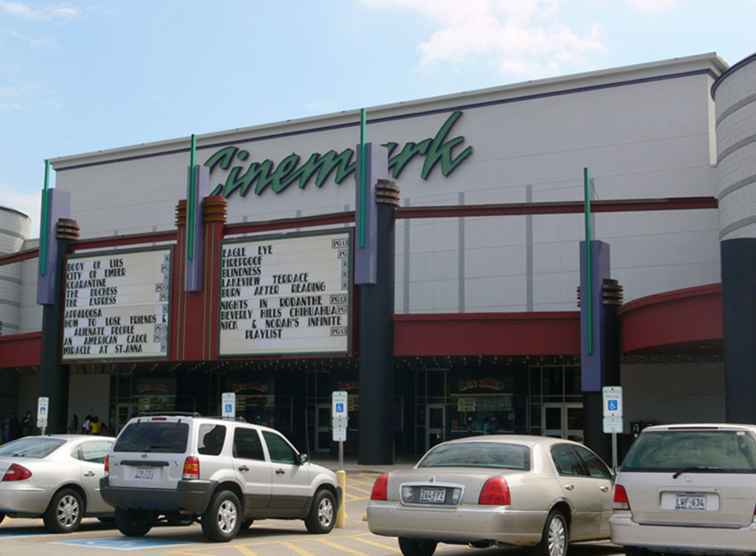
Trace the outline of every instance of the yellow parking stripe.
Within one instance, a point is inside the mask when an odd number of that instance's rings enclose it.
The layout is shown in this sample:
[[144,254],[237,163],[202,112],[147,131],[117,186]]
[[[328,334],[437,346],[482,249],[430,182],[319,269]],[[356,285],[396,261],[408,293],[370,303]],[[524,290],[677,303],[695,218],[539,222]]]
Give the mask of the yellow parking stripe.
[[324,539],[319,539],[318,543],[319,542],[325,545],[345,553],[351,554],[354,556],[369,556],[365,553]]
[[232,545],[233,548],[237,550],[244,556],[258,556],[257,553],[256,553],[246,546],[244,545]]
[[297,554],[299,556],[314,556],[314,554],[292,543],[286,542],[278,543],[286,547]]
[[399,553],[399,550],[385,544],[378,542],[359,537],[355,537],[354,540],[371,546],[376,547],[389,551],[393,553]]

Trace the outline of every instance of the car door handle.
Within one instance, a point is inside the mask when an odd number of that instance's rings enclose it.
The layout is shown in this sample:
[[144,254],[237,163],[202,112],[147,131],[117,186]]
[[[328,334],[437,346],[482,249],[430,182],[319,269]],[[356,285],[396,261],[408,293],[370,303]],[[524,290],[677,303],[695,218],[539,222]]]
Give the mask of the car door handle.
[[237,469],[241,472],[248,472],[250,470],[249,467],[245,466],[242,466]]
[[275,473],[278,475],[282,475],[286,473],[285,472],[284,469],[278,468],[280,469],[276,469]]
[[89,471],[83,474],[84,477],[88,477],[88,478],[96,476],[94,475],[96,474],[92,471]]
[[600,489],[602,492],[607,493],[609,491],[609,487],[607,486],[601,486]]
[[575,485],[573,484],[566,484],[568,485],[564,485],[564,489],[568,491],[574,491],[575,487]]

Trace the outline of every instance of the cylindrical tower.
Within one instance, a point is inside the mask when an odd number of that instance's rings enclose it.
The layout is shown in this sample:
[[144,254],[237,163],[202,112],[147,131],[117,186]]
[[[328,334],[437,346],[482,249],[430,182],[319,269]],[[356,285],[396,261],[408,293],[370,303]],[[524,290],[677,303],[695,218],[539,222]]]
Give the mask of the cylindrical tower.
[[756,53],[733,66],[718,79],[712,88],[712,96],[716,102],[717,168],[720,226],[721,265],[723,301],[724,342],[727,421],[731,422],[756,423]]
[[[0,334],[12,334],[18,332],[21,318],[21,264],[10,264],[8,265],[0,265]],[[26,214],[13,209],[0,206],[0,256],[11,254],[21,250],[25,240],[29,238],[31,227],[31,220]]]

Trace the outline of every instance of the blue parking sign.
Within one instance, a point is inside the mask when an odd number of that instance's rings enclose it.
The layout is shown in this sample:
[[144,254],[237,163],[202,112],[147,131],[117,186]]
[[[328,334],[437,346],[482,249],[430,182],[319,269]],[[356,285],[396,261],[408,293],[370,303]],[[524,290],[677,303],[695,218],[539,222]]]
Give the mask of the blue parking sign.
[[608,410],[611,411],[618,411],[619,408],[618,401],[619,400],[613,399],[609,400],[608,401]]
[[336,402],[336,412],[339,413],[343,413],[344,411],[344,405],[342,402],[338,402],[337,404]]

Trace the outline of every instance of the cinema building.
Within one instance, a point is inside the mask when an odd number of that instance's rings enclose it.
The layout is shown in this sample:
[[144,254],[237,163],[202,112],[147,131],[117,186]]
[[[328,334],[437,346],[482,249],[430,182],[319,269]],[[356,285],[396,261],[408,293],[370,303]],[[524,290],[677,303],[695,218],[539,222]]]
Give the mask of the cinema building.
[[602,385],[624,386],[626,440],[640,423],[729,420],[756,422],[756,64],[752,56],[731,67],[713,53],[367,108],[365,182],[360,182],[360,113],[354,110],[197,136],[193,190],[186,185],[192,147],[187,137],[50,159],[56,175],[41,240],[31,237],[28,219],[11,208],[0,208],[0,352],[2,411],[18,416],[35,410],[38,395],[51,396],[51,419],[64,429],[75,416],[96,415],[116,429],[136,412],[191,411],[218,415],[222,392],[236,392],[239,416],[283,430],[303,449],[324,455],[332,451],[330,394],[335,390],[348,390],[350,418],[346,449],[368,464],[416,454],[441,440],[474,433],[533,433],[580,439],[605,452],[599,400]]

